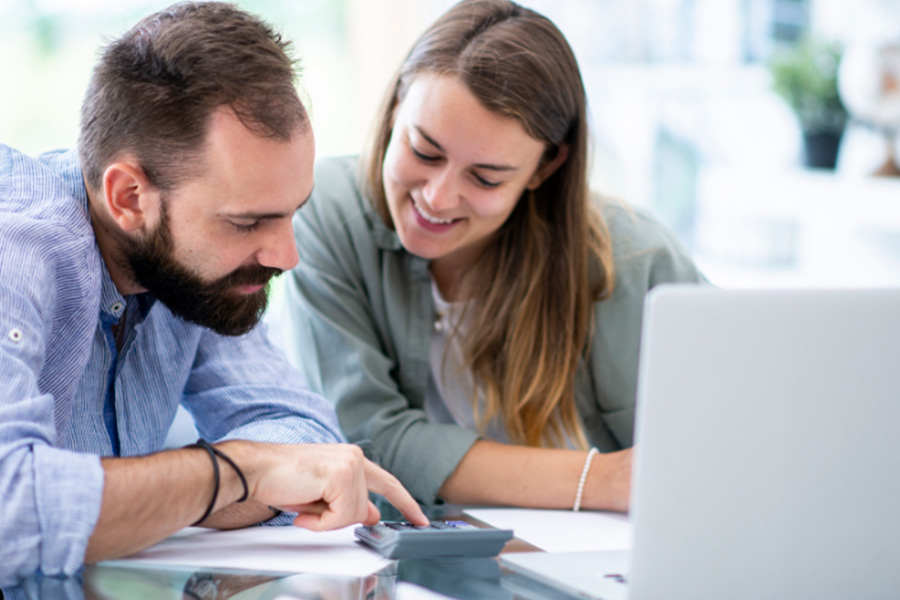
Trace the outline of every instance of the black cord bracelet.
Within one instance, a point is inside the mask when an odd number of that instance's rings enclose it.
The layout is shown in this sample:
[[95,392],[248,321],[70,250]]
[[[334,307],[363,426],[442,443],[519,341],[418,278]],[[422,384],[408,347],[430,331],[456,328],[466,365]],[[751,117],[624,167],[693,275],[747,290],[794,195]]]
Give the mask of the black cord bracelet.
[[201,448],[206,450],[213,464],[214,484],[214,489],[211,501],[202,516],[194,523],[190,526],[196,526],[209,517],[213,510],[216,502],[219,491],[220,479],[220,475],[218,463],[214,449],[204,440],[200,439],[197,443],[191,444],[183,447],[187,449],[192,448]]
[[247,500],[249,496],[249,488],[245,477],[242,471],[232,459],[223,452],[213,446],[209,445],[206,441],[201,439],[197,442],[209,446],[215,454],[229,464],[234,470],[238,476],[243,488],[243,494],[236,502],[241,503]]
[[204,439],[200,438],[196,443],[185,446],[185,448],[201,448],[207,451],[213,463],[215,489],[209,506],[203,515],[192,527],[202,522],[211,514],[218,496],[220,484],[220,475],[217,457],[221,458],[234,469],[243,487],[243,495],[236,501],[240,503],[247,500],[249,496],[249,488],[244,474],[234,461],[222,451],[216,448]]

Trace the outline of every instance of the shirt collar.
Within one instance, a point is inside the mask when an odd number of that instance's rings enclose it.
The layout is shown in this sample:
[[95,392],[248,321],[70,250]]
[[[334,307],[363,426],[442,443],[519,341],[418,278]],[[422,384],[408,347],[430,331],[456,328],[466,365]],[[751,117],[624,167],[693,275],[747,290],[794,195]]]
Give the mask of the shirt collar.
[[386,225],[381,216],[375,208],[370,200],[366,198],[365,212],[366,216],[372,224],[372,231],[375,244],[382,249],[387,250],[402,250],[403,248],[397,233]]
[[[100,310],[102,315],[117,321],[122,315],[126,307],[125,298],[120,294],[111,277],[104,259],[97,244],[97,251],[100,256],[100,266],[101,289]],[[73,195],[84,212],[85,219],[89,224],[91,221],[89,200],[80,163],[75,153],[71,151],[66,168],[66,178],[73,182]]]
[[408,253],[402,245],[397,233],[386,225],[372,202],[368,197],[363,197],[363,213],[371,225],[372,238],[376,246],[384,251],[400,252],[406,254],[409,259],[407,266],[414,278],[423,282],[431,280],[429,268],[430,260]]
[[104,262],[101,271],[101,312],[106,317],[118,320],[127,308],[129,301],[136,300],[139,320],[143,321],[156,301],[155,297],[147,292],[136,294],[126,298],[121,295],[111,277]]
[[105,261],[102,261],[101,274],[101,302],[100,307],[101,311],[104,315],[113,317],[117,319],[121,317],[126,307],[126,300],[119,292],[108,271]]
[[[119,291],[112,279],[105,260],[101,254],[100,258],[101,268],[101,289],[100,310],[103,315],[117,321],[127,308],[127,300]],[[73,189],[74,196],[84,211],[85,219],[90,222],[89,200],[80,164],[76,156],[71,162],[72,172],[68,173],[71,179],[77,182]],[[148,293],[136,294],[141,319],[145,318],[150,309],[155,302],[155,298]],[[99,245],[96,250],[99,252]]]

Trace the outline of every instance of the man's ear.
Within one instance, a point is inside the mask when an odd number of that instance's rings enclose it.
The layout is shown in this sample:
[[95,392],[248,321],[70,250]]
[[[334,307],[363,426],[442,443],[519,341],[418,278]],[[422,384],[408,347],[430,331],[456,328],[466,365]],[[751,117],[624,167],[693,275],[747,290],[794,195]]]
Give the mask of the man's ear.
[[110,216],[119,226],[123,231],[130,232],[141,229],[152,215],[158,211],[159,191],[149,181],[141,168],[131,161],[125,160],[120,160],[109,165],[104,172],[102,180],[105,206]]
[[559,146],[556,156],[551,160],[539,166],[526,185],[526,189],[531,190],[535,190],[561,166],[567,158],[569,153],[569,149],[568,145],[564,144]]

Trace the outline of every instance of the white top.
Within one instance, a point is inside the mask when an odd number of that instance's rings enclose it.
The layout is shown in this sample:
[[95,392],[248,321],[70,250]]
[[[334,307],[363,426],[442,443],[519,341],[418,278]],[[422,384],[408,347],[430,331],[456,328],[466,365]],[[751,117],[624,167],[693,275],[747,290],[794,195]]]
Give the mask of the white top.
[[[429,421],[439,423],[454,423],[466,428],[477,431],[475,412],[472,401],[474,385],[472,374],[469,369],[462,369],[462,352],[459,342],[459,334],[450,340],[450,334],[464,307],[464,303],[449,303],[442,296],[436,284],[432,280],[432,292],[435,308],[435,322],[431,333],[430,356],[430,375],[424,399],[424,410]],[[485,438],[500,442],[509,442],[503,424],[494,419],[489,425],[484,433]],[[478,394],[478,410],[482,412],[484,405],[483,394]]]
[[[424,410],[429,421],[437,423],[453,423],[474,431],[478,430],[475,417],[476,413],[472,402],[474,383],[471,370],[462,368],[463,358],[458,335],[451,340],[450,335],[464,308],[464,302],[449,303],[443,297],[432,279],[432,295],[435,307],[435,321],[431,333],[430,356],[430,374],[424,400]],[[501,417],[494,417],[483,433],[483,438],[499,442],[510,443]],[[563,447],[574,449],[578,445],[566,434]],[[477,405],[479,413],[484,410],[484,397],[479,391]],[[460,326],[460,334],[465,335],[466,323]]]

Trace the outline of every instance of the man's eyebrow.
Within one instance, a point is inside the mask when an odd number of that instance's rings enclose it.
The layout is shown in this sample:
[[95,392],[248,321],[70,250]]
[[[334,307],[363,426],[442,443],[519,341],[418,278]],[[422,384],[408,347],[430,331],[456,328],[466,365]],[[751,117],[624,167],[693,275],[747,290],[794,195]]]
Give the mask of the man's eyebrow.
[[251,211],[247,211],[238,213],[220,213],[220,216],[228,218],[252,220],[272,220],[291,217],[296,212],[305,206],[312,195],[312,191],[311,193],[299,204],[295,210],[288,213],[282,213],[278,212],[272,213],[264,213]]
[[[480,163],[473,166],[477,168],[501,172],[509,172],[518,170],[518,168],[510,165],[500,165],[494,164]],[[445,152],[441,145],[424,131],[420,126],[414,124],[414,127],[419,134],[431,145],[441,152]]]

